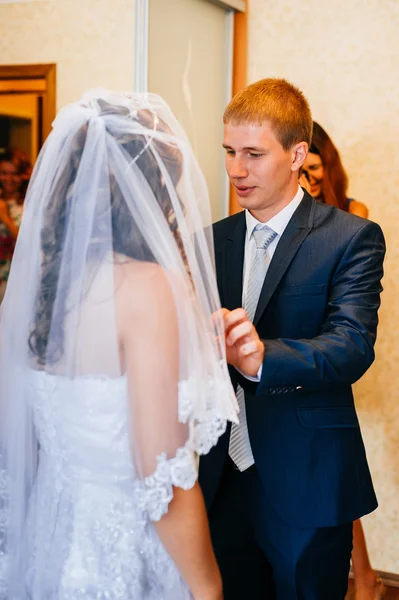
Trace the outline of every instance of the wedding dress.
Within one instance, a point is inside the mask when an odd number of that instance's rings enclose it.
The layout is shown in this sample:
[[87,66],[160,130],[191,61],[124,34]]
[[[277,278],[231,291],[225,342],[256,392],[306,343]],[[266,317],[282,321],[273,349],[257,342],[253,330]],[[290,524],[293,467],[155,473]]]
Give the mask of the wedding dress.
[[[60,376],[31,371],[28,387],[40,447],[38,472],[31,498],[25,534],[29,560],[26,575],[26,597],[35,600],[94,600],[139,599],[143,600],[188,599],[190,595],[174,564],[164,549],[148,517],[158,517],[166,511],[171,492],[170,485],[176,478],[181,486],[191,486],[196,473],[190,453],[183,453],[172,466],[161,460],[152,484],[143,485],[135,475],[131,459],[128,430],[126,378],[84,377],[69,380]],[[46,573],[42,581],[43,565],[53,574],[50,579]],[[162,578],[156,577],[162,571]]]

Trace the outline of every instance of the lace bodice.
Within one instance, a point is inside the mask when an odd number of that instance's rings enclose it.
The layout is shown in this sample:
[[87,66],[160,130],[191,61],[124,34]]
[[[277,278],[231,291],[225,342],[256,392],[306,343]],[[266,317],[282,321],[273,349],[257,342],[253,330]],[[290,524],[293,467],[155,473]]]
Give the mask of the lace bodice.
[[[173,495],[172,484],[189,490],[195,483],[197,476],[197,463],[195,455],[207,453],[225,430],[226,418],[221,410],[219,415],[213,401],[209,407],[205,401],[201,407],[193,407],[192,398],[195,394],[196,381],[182,381],[179,386],[179,420],[184,423],[191,419],[189,438],[185,446],[178,449],[175,456],[168,459],[164,453],[157,456],[157,470],[140,482],[135,476],[131,456],[127,409],[127,377],[88,376],[72,379],[35,371],[31,375],[30,393],[40,450],[52,462],[56,484],[67,481],[70,486],[86,480],[118,485],[134,484],[136,496],[141,509],[147,510],[151,520],[159,520],[166,511]],[[208,388],[209,398],[223,397],[225,383],[210,381]]]
[[126,391],[126,378],[113,378],[97,376],[69,379],[40,372],[33,372],[30,388],[30,398],[34,412],[34,419],[40,450],[53,462],[56,475],[62,480],[67,480],[70,485],[88,480],[109,483],[117,483],[133,477],[133,471],[129,448]]

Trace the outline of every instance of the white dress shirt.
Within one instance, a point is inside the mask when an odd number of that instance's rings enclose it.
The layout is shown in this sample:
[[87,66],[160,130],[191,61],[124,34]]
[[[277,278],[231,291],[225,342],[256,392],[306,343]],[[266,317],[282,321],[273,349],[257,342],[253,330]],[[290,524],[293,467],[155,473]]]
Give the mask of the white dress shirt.
[[[298,190],[295,196],[291,202],[277,214],[264,224],[260,222],[247,210],[245,211],[246,225],[246,233],[244,253],[243,283],[242,298],[242,306],[245,306],[245,301],[248,288],[248,283],[251,267],[255,257],[256,249],[255,239],[252,235],[253,231],[258,224],[266,225],[278,234],[269,245],[266,251],[271,261],[277,246],[291,218],[302,200],[304,193],[302,188],[298,185]],[[248,379],[256,382],[260,380],[262,369],[261,365],[257,377],[244,376]]]

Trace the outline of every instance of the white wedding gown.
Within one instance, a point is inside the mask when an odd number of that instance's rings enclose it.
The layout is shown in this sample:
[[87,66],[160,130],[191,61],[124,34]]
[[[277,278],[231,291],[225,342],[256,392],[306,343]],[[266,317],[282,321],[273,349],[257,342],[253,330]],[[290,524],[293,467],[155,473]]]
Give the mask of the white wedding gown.
[[135,476],[129,444],[127,405],[127,379],[92,376],[70,379],[33,370],[30,375],[29,400],[33,408],[35,425],[40,447],[38,474],[30,500],[26,531],[27,564],[25,586],[19,600],[186,600],[191,596],[176,567],[159,540],[149,517],[158,518],[166,511],[171,495],[174,478],[191,485],[197,475],[192,454],[182,448],[174,460],[160,459],[155,476],[147,478],[145,487]]

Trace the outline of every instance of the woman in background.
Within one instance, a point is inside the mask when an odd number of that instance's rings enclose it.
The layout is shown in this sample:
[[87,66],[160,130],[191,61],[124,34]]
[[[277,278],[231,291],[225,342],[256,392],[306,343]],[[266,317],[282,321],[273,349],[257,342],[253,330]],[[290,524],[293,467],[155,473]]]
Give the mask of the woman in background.
[[318,123],[313,122],[313,135],[310,149],[304,164],[304,170],[308,175],[310,186],[310,192],[312,196],[321,202],[335,206],[347,212],[366,218],[368,217],[368,209],[364,203],[347,197],[348,178],[341,161],[339,152],[326,132]]
[[0,156],[0,303],[4,296],[12,258],[22,216],[24,199],[26,188],[24,181],[22,169],[23,165],[15,153],[10,150]]
[[[348,178],[341,161],[339,153],[333,142],[326,132],[318,123],[314,121],[312,141],[304,166],[300,184],[308,190],[315,199],[321,202],[335,206],[347,212],[364,218],[368,217],[369,212],[366,205],[347,196]],[[385,595],[385,588],[381,580],[376,576],[369,559],[363,528],[360,520],[356,520],[353,525],[353,541],[352,562],[356,593],[356,600],[379,600]],[[308,186],[304,185],[304,176],[309,181]]]

